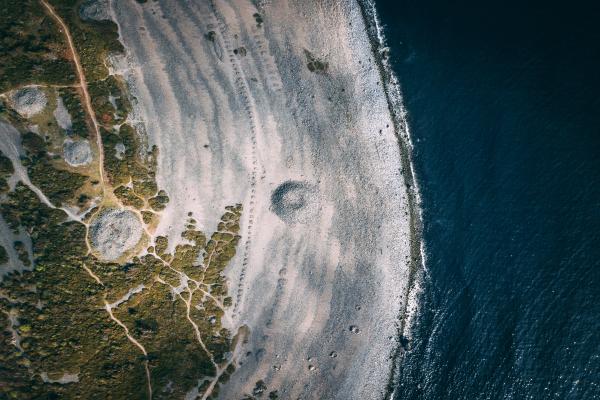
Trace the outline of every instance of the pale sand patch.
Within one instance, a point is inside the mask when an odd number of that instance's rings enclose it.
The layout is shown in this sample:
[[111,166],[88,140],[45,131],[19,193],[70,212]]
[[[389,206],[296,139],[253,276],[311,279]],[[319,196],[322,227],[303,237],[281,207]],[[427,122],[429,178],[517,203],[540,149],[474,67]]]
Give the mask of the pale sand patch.
[[63,102],[62,97],[57,96],[57,104],[56,108],[53,113],[54,117],[61,128],[69,132],[72,128],[72,120],[70,115]]
[[[175,246],[188,211],[192,211],[201,229],[211,233],[226,205],[243,202],[240,248],[226,271],[234,306],[226,312],[235,326],[247,325],[251,331],[234,375],[220,391],[221,399],[243,398],[259,379],[283,398],[324,399],[383,399],[395,349],[399,314],[405,299],[408,279],[409,231],[407,196],[398,146],[388,105],[358,4],[352,0],[330,2],[273,0],[257,9],[251,0],[219,0],[193,3],[161,0],[140,5],[133,2],[112,2],[128,56],[112,68],[126,76],[136,100],[133,120],[146,130],[150,144],[159,146],[157,181],[172,199],[163,213],[157,234],[168,235]],[[305,49],[329,64],[327,73],[315,73],[308,70]],[[310,189],[289,190],[273,203],[272,194],[288,182],[308,183]],[[236,57],[233,49],[245,47],[246,57]],[[254,14],[259,12],[264,22],[258,27]],[[205,37],[210,31],[215,31],[212,41]]]

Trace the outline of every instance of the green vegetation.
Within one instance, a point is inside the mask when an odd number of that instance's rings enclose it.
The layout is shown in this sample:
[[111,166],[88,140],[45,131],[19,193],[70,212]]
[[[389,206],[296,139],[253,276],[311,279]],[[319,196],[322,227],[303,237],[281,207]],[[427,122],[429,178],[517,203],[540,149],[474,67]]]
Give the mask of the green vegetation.
[[72,123],[72,134],[77,135],[83,138],[89,138],[89,132],[86,120],[86,114],[81,103],[80,95],[77,89],[73,88],[60,88],[58,92],[62,99],[65,106],[71,117]]
[[152,209],[156,211],[160,211],[164,209],[168,203],[169,202],[169,198],[164,190],[160,190],[156,196],[149,199],[149,204],[152,208]]
[[327,62],[321,60],[316,57],[309,51],[305,49],[304,52],[307,62],[307,67],[310,72],[321,73],[326,73],[328,69],[329,65]]
[[156,215],[153,213],[149,211],[141,211],[143,222],[148,225],[152,223],[155,219]]
[[6,250],[1,244],[0,246],[0,265],[2,265],[8,262],[9,260],[9,258]]
[[[149,199],[149,203],[154,210],[163,210],[169,199],[164,189],[159,191],[155,179],[156,158],[158,154],[156,146],[142,158],[142,144],[137,133],[132,126],[123,123],[118,131],[102,129],[102,138],[105,151],[104,166],[111,184],[117,187],[115,194],[120,198],[125,195],[124,190],[117,188],[132,182],[133,190],[127,192],[127,196],[137,196],[140,200]],[[121,142],[125,148],[124,154],[120,157],[117,153],[116,147]]]
[[[1,335],[0,362],[5,368],[0,369],[0,381],[14,399],[42,398],[147,398],[144,365],[147,360],[156,399],[180,397],[196,385],[199,378],[212,379],[216,373],[216,365],[226,368],[219,382],[226,381],[235,368],[227,363],[225,354],[231,350],[232,343],[231,334],[220,325],[227,297],[222,271],[235,252],[235,246],[240,239],[230,231],[213,233],[208,243],[203,233],[195,229],[195,225],[190,219],[183,235],[190,243],[177,245],[173,254],[167,253],[168,241],[166,237],[157,237],[155,247],[157,256],[148,254],[124,264],[102,262],[87,254],[84,226],[77,222],[68,221],[64,212],[44,205],[28,187],[19,182],[0,207],[1,214],[15,232],[20,226],[29,232],[32,240],[35,268],[22,274],[12,273],[0,283],[0,288],[13,300],[1,300],[0,309],[7,313],[16,313],[22,351],[10,342],[5,335]],[[103,307],[104,299],[110,303],[122,298],[130,289],[144,284],[145,289],[113,309],[114,315],[128,327],[132,336],[146,347],[148,358],[143,357],[138,348],[126,339],[121,327],[109,319]],[[65,373],[78,374],[79,382],[62,385],[44,383],[37,377],[44,371],[53,379],[58,379]],[[242,207],[238,205],[227,209],[221,221],[225,230],[237,226]],[[197,326],[202,340],[210,354],[203,349],[192,326],[187,319],[187,300],[192,305],[190,316]],[[190,286],[178,296],[173,294],[172,288],[180,285],[183,276]],[[84,265],[102,279],[100,285],[85,272]],[[172,391],[161,391],[170,381]],[[23,245],[14,243],[27,256]],[[200,284],[199,289],[188,279],[193,279]],[[203,295],[209,291],[213,298]]]
[[[12,162],[0,152],[0,213],[14,233],[26,232],[31,240],[31,250],[21,241],[12,243],[17,256],[29,270],[10,272],[0,283],[0,367],[0,399],[148,399],[146,372],[148,367],[154,398],[178,398],[204,380],[199,390],[204,392],[219,375],[212,398],[236,369],[227,356],[238,339],[220,323],[226,308],[232,305],[223,271],[234,255],[239,241],[239,223],[242,205],[228,206],[215,232],[208,237],[196,228],[196,220],[187,219],[180,243],[171,252],[168,237],[157,237],[146,255],[121,263],[100,261],[88,252],[86,225],[70,219],[64,211],[47,205],[24,182],[18,182],[11,191],[7,181],[14,172]],[[160,215],[148,209],[162,211],[169,200],[168,194],[158,188],[155,176],[158,148],[147,151],[143,139],[133,126],[125,123],[131,108],[125,82],[119,76],[109,76],[105,61],[108,53],[123,51],[113,22],[82,21],[78,15],[80,0],[49,0],[70,29],[85,73],[94,112],[99,122],[104,154],[104,170],[117,199],[125,205],[139,209],[145,224],[157,224]],[[64,35],[38,1],[0,1],[0,92],[29,83],[67,85],[78,84]],[[56,152],[64,139],[53,118],[40,124],[41,134],[25,131],[29,123],[0,102],[0,114],[22,132],[22,143],[25,153],[21,160],[33,184],[57,207],[66,204],[84,207],[90,203],[94,186],[103,183],[73,171]],[[80,89],[61,86],[58,91],[74,123],[70,135],[89,139],[91,122],[83,106]],[[123,327],[111,319],[106,304],[147,352],[147,357],[126,336]],[[64,384],[45,382],[40,378],[47,375],[50,380],[58,380],[65,374],[77,377],[76,382]],[[105,203],[87,212],[83,220],[88,222]],[[8,261],[7,249],[0,246],[0,265]],[[123,143],[125,151],[117,154],[116,145]]]
[[25,244],[20,241],[15,241],[13,245],[14,248],[17,253],[19,259],[25,267],[30,267],[31,263]]
[[60,205],[67,202],[75,197],[75,193],[80,189],[88,178],[83,175],[65,170],[55,168],[51,162],[51,159],[47,153],[46,144],[43,138],[32,132],[27,132],[22,137],[22,143],[28,157],[22,160],[23,164],[27,167],[28,174],[32,183],[38,187],[48,198],[54,204]]
[[0,92],[4,92],[15,87],[35,83],[45,83],[57,85],[65,85],[72,84],[76,79],[74,66],[68,58],[62,33],[60,33],[54,21],[49,18],[37,0],[10,1],[4,0],[0,2]]
[[[103,124],[120,123],[124,121],[132,108],[126,96],[123,88],[124,84],[120,82],[116,77],[111,75],[105,79],[88,83],[88,89],[90,96],[93,100],[92,105],[95,111],[97,120]],[[115,104],[112,104],[111,97]]]
[[0,194],[5,193],[9,190],[8,180],[14,172],[14,168],[10,159],[7,157],[0,150]]
[[137,196],[131,188],[124,186],[120,186],[114,190],[114,193],[124,205],[133,207],[141,210],[144,206],[144,200]]
[[79,15],[79,6],[81,2],[78,0],[51,0],[50,2],[70,30],[73,41],[77,51],[88,83],[105,79],[108,75],[108,70],[104,61],[110,52],[114,52],[119,53],[123,51],[122,45],[118,39],[118,29],[116,24],[112,21],[97,21],[89,20],[83,21]]
[[254,13],[253,16],[257,25],[257,27],[261,28],[263,21],[264,23],[262,16],[258,13]]

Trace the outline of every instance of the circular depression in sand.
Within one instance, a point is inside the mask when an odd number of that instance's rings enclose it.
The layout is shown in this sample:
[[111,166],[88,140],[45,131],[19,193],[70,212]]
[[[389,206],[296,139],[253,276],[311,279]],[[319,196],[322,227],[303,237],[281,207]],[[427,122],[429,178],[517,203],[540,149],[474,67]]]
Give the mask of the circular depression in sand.
[[142,224],[137,215],[132,211],[117,209],[105,209],[99,214],[90,225],[90,238],[93,248],[100,253],[100,258],[108,261],[115,260],[137,245],[141,238],[143,229]]
[[286,223],[306,223],[317,214],[319,209],[318,192],[314,185],[306,182],[290,180],[282,183],[274,190],[271,196],[271,210]]

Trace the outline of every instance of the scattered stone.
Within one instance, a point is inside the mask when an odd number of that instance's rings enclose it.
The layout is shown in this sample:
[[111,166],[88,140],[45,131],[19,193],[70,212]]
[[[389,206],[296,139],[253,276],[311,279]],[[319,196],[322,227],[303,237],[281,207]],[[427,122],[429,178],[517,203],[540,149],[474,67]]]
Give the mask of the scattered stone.
[[315,366],[311,365],[309,365],[308,368],[309,371],[313,371],[317,368]]
[[358,327],[354,325],[352,325],[349,327],[349,331],[355,334],[361,333],[360,332],[360,331]]
[[253,390],[253,395],[256,396],[262,396],[263,393],[268,389],[266,385],[263,380],[258,380],[260,381],[257,381]]
[[110,261],[115,260],[137,245],[142,236],[142,226],[141,222],[135,213],[131,211],[119,209],[106,209],[101,212],[90,225],[90,236],[92,245],[100,254],[100,258]]
[[85,0],[81,6],[79,11],[80,17],[84,20],[94,20],[96,21],[109,20],[111,19],[109,11],[109,4],[108,0]]
[[309,183],[296,181],[286,181],[276,188],[271,197],[271,210],[286,223],[306,223],[315,216],[319,209],[317,191],[315,187]]
[[242,46],[242,47],[237,48],[233,50],[233,52],[235,55],[239,55],[239,56],[243,57],[247,55],[247,51],[245,47]]
[[44,92],[37,86],[30,86],[17,90],[12,93],[11,99],[13,107],[20,115],[26,118],[29,118],[43,111],[47,104],[47,98]]
[[79,140],[75,141],[71,139],[65,139],[63,146],[63,152],[65,160],[68,164],[75,167],[87,165],[91,163],[92,159],[92,154],[89,142],[86,140]]

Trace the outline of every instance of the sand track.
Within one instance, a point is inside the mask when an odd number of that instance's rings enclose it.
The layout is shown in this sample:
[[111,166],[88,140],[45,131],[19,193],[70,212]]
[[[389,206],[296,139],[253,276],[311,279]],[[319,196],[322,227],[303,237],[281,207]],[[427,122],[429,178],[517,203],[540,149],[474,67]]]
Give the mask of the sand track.
[[[332,2],[272,0],[258,9],[248,0],[217,0],[204,2],[159,0],[141,5],[134,2],[113,2],[111,7],[129,56],[121,69],[137,99],[135,114],[144,122],[150,143],[159,145],[158,182],[172,198],[156,231],[175,239],[188,211],[192,210],[201,230],[212,232],[224,206],[241,202],[244,206],[241,235],[244,244],[226,271],[235,303],[230,315],[233,329],[246,324],[251,330],[235,374],[219,395],[224,399],[242,398],[261,379],[282,398],[329,399],[381,399],[385,395],[400,312],[407,290],[409,243],[408,205],[395,132],[358,4],[353,1]],[[311,190],[282,196],[284,210],[302,210],[303,204],[310,204],[310,218],[284,220],[273,208],[272,195],[281,185],[290,182],[303,182]],[[329,63],[326,73],[315,73],[307,69],[305,50]],[[253,14],[259,13],[264,21],[259,27]]]

